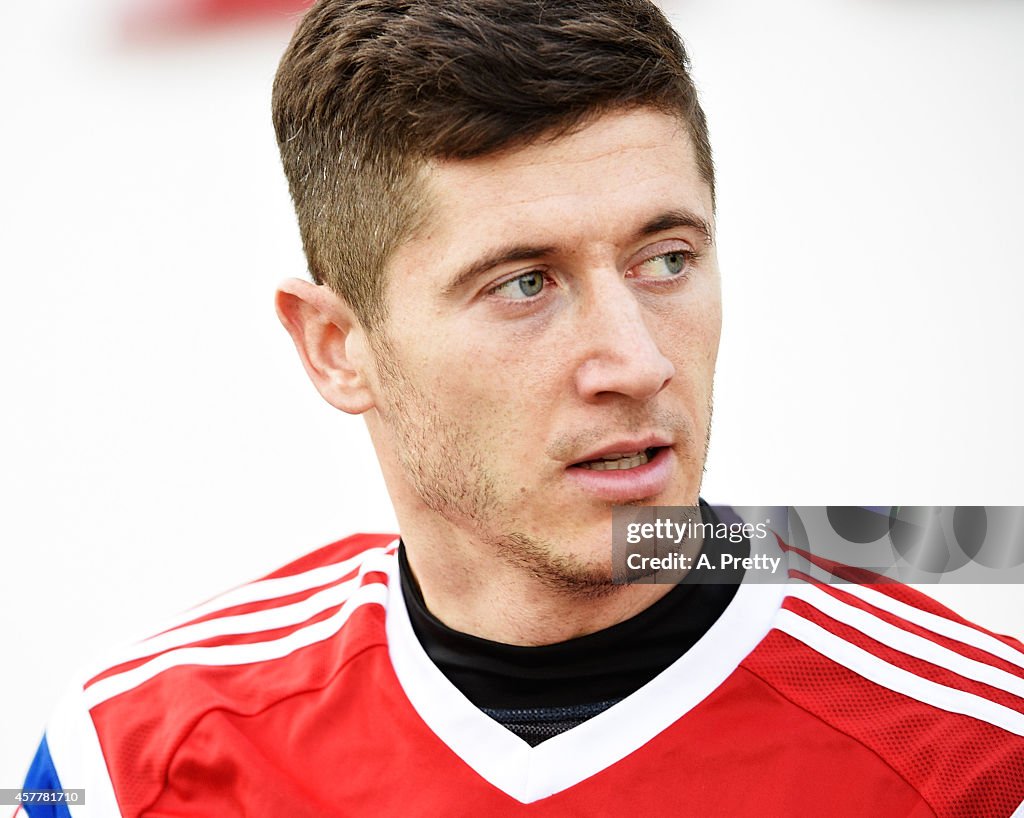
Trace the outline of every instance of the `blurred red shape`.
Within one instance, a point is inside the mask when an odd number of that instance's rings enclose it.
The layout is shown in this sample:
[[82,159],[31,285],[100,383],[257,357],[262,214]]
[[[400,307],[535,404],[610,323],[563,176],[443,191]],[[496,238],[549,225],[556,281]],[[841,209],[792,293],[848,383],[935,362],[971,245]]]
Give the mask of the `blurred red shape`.
[[159,0],[138,5],[130,9],[125,21],[125,32],[131,37],[230,26],[234,24],[278,19],[284,21],[290,20],[313,4],[313,0]]

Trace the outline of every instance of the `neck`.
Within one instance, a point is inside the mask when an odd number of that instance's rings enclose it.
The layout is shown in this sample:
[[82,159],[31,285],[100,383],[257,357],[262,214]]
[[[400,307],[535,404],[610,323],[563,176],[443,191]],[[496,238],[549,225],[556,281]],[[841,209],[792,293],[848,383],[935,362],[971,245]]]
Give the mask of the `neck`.
[[402,520],[402,531],[410,568],[423,596],[427,609],[445,625],[462,633],[509,645],[532,646],[553,644],[602,630],[629,619],[661,599],[673,586],[650,584],[617,585],[609,582],[599,585],[588,584],[577,589],[562,586],[556,587],[530,570],[502,559],[492,545],[475,541],[459,530],[432,531],[430,526],[410,524],[412,520]]

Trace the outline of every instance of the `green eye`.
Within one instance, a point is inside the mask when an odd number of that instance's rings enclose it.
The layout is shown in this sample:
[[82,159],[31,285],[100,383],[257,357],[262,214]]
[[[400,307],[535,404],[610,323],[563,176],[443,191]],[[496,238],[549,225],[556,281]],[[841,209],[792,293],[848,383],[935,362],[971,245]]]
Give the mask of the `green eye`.
[[494,288],[492,292],[508,299],[522,301],[530,299],[540,294],[545,285],[545,273],[536,270],[522,274],[510,279]]
[[695,254],[691,250],[679,249],[652,256],[635,268],[638,275],[653,279],[665,279],[684,278],[688,275],[689,269],[695,258]]
[[519,289],[524,296],[531,297],[539,293],[543,287],[544,283],[543,275],[535,271],[526,274],[516,279]]
[[667,253],[662,257],[664,264],[666,270],[673,275],[677,274],[682,270],[686,263],[686,257],[682,252]]

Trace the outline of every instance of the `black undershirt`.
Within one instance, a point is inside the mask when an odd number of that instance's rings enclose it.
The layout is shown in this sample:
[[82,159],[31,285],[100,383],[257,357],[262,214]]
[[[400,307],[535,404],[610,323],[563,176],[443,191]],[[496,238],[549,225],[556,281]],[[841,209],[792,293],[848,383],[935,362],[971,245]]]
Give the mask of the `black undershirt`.
[[[429,612],[408,563],[403,543],[399,550],[401,586],[414,631],[427,654],[444,675],[476,706],[533,745],[589,719],[639,689],[691,648],[711,627],[735,596],[736,584],[681,583],[648,608],[629,619],[600,631],[551,645],[523,647],[495,642],[452,630]],[[718,565],[718,553],[749,554],[749,542],[732,543],[712,537],[701,548]],[[701,500],[702,516],[705,522],[720,523],[712,508]]]

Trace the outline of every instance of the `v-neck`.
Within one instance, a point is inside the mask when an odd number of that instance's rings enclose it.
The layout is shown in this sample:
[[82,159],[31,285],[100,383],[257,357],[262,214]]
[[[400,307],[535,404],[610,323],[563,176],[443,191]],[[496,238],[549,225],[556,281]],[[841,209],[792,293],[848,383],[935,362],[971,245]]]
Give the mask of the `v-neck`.
[[770,630],[771,622],[785,595],[785,584],[743,583],[722,615],[688,651],[652,680],[605,711],[583,723],[533,747],[477,708],[433,664],[415,635],[401,589],[397,556],[390,559],[386,624],[390,658],[399,682],[413,707],[433,733],[482,778],[520,803],[530,803],[567,789],[627,757],[692,710],[721,685]]

